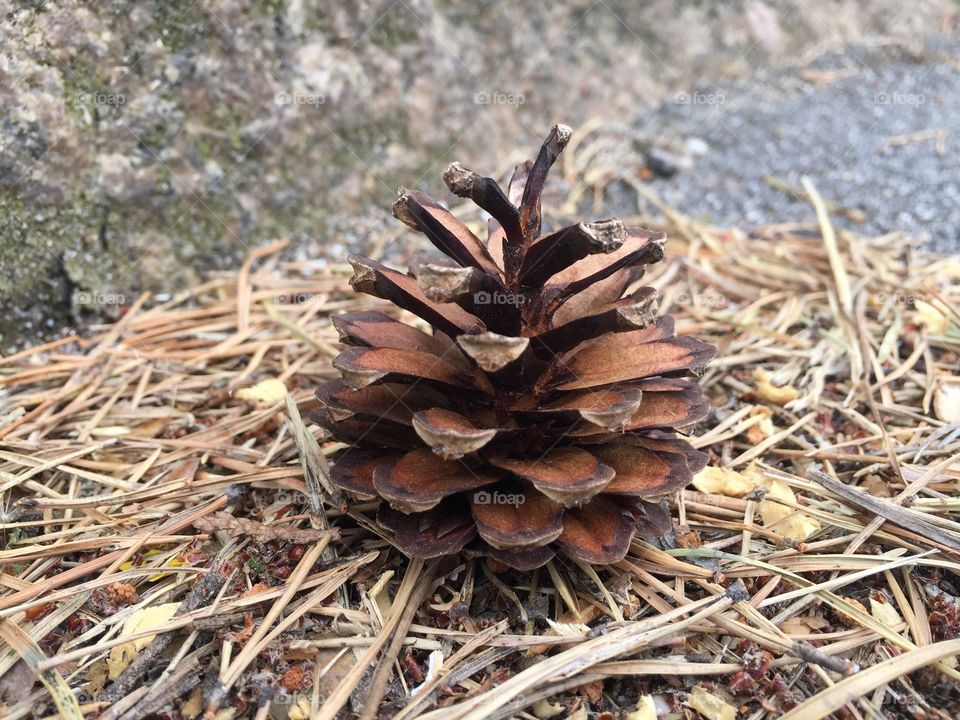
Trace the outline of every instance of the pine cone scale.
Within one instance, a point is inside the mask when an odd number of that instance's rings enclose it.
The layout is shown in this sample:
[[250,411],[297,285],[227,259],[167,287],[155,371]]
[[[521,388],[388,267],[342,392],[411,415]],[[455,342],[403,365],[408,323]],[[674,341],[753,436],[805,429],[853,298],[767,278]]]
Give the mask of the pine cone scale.
[[495,474],[454,461],[444,460],[427,448],[412,450],[391,465],[380,465],[373,473],[373,484],[378,494],[389,502],[395,508],[407,513],[421,513],[435,507],[446,497],[473,490],[496,483],[501,474]]
[[605,497],[600,497],[587,505],[567,511],[564,517],[564,530],[555,542],[567,554],[574,558],[593,564],[610,564],[623,558],[636,531],[636,518],[629,512]]
[[[480,535],[491,547],[502,550],[517,549],[546,545],[558,538],[563,529],[563,506],[541,494],[529,491],[520,484],[497,487],[495,493],[475,493],[471,500],[471,513]],[[491,502],[499,497],[503,502]]]
[[597,457],[586,450],[573,446],[564,446],[551,449],[538,457],[517,459],[494,455],[487,457],[487,461],[499,468],[509,471],[514,476],[527,480],[540,492],[556,502],[567,506],[578,505],[599,492],[613,480],[614,474],[613,469],[599,461]]

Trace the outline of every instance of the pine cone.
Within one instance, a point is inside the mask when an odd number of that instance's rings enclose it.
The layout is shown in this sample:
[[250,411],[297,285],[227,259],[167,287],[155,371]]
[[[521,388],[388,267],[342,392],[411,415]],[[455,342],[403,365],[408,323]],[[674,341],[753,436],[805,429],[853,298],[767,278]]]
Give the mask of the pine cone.
[[433,331],[423,331],[380,312],[353,312],[333,319],[347,348],[332,361],[343,376],[316,391],[323,407],[315,419],[348,447],[333,460],[332,483],[358,496],[383,499],[377,520],[394,533],[395,544],[410,557],[428,558],[455,553],[468,546],[523,571],[545,564],[557,550],[592,564],[609,564],[623,558],[634,535],[653,540],[671,529],[670,515],[652,499],[682,489],[707,460],[675,432],[702,419],[709,409],[697,382],[688,378],[711,359],[715,349],[697,339],[676,336],[672,317],[656,315],[657,292],[647,286],[627,291],[663,254],[664,234],[626,228],[619,219],[580,223],[541,235],[540,197],[547,173],[569,139],[569,127],[554,126],[535,161],[517,165],[506,195],[496,182],[452,163],[443,176],[452,193],[472,200],[491,216],[486,244],[443,207],[420,192],[402,189],[392,212],[400,221],[424,234],[450,260],[413,262],[410,276],[365,258],[352,257],[354,290],[386,299],[422,319]]

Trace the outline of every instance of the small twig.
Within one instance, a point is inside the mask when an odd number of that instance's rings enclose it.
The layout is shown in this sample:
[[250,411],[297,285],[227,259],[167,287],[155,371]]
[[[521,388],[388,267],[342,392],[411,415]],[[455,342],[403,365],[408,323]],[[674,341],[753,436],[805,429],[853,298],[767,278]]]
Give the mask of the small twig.
[[946,531],[926,520],[923,514],[897,505],[888,500],[877,498],[848,486],[818,470],[810,469],[807,474],[833,493],[849,503],[872,515],[879,516],[901,527],[922,535],[939,544],[956,551],[960,552],[960,533]]

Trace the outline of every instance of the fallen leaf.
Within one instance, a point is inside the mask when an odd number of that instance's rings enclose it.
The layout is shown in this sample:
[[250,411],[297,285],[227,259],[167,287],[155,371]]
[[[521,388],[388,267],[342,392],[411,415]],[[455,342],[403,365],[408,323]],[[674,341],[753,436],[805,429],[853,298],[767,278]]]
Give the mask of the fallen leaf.
[[815,518],[775,501],[777,499],[796,504],[796,496],[788,484],[776,478],[765,477],[752,465],[741,471],[727,468],[708,467],[693,477],[692,485],[701,492],[709,494],[719,494],[732,497],[742,497],[761,487],[767,490],[766,498],[757,505],[762,524],[766,527],[779,523],[771,529],[784,537],[790,537],[804,540],[821,528],[819,523]]
[[870,614],[879,622],[888,627],[894,627],[903,621],[896,609],[888,603],[875,600],[870,597]]
[[250,401],[259,406],[269,406],[281,401],[287,393],[287,388],[284,382],[278,379],[273,378],[262,381],[252,386],[241,388],[235,391],[234,396],[237,400]]
[[777,478],[766,478],[763,485],[767,490],[767,494],[764,500],[759,503],[758,509],[763,525],[767,527],[779,523],[772,530],[785,537],[790,537],[804,540],[821,528],[820,523],[814,518],[804,513],[777,502],[773,498],[795,503],[797,498],[789,485]]
[[298,696],[295,703],[292,704],[288,712],[287,716],[289,720],[309,720],[311,713],[311,707],[310,700],[304,696]]
[[934,409],[937,416],[940,420],[950,423],[956,423],[960,422],[960,383],[946,382],[940,382],[934,394],[933,403]]
[[[120,637],[148,630],[163,625],[171,618],[180,606],[179,603],[166,603],[137,610],[124,622]],[[133,660],[139,652],[153,640],[156,635],[148,635],[112,648],[108,660],[109,675],[110,679],[116,679]]]
[[533,714],[540,720],[548,720],[564,712],[564,706],[558,703],[552,704],[544,698],[535,703],[532,709]]
[[868,474],[859,487],[863,488],[870,495],[876,497],[892,497],[892,493],[888,482],[876,474]]
[[625,716],[625,720],[657,720],[656,706],[653,697],[648,695],[642,695],[638,700],[635,710],[629,713]]
[[761,416],[760,420],[746,430],[745,437],[752,444],[758,444],[775,433],[776,429],[772,420],[772,410],[766,406],[757,406],[749,413],[749,417]]
[[687,700],[684,704],[692,708],[709,720],[735,720],[737,713],[736,708],[698,685],[693,688]]
[[693,477],[692,484],[697,490],[706,494],[719,494],[731,497],[741,497],[751,492],[761,484],[762,478],[758,473],[749,467],[743,472],[731,469],[708,466]]
[[792,635],[807,634],[813,631],[823,630],[831,624],[826,619],[816,616],[799,616],[801,617],[790,618],[779,625],[780,630],[787,635]]
[[779,405],[784,405],[789,402],[796,400],[799,396],[799,391],[791,385],[776,386],[772,383],[769,373],[762,368],[756,368],[753,373],[753,378],[756,383],[758,396],[767,401]]
[[945,334],[948,330],[951,324],[950,319],[936,307],[922,300],[918,300],[914,302],[916,310],[914,316],[914,320],[919,324],[925,324],[930,333],[937,335]]

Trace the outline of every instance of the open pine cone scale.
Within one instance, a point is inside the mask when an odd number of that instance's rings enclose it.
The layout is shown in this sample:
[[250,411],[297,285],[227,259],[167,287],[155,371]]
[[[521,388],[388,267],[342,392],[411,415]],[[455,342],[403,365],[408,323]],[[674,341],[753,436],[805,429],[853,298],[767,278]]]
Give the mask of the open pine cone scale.
[[676,432],[704,418],[709,408],[693,376],[712,358],[714,348],[693,338],[676,336],[673,318],[656,316],[656,292],[647,287],[631,289],[647,265],[662,259],[665,235],[626,227],[617,219],[581,223],[540,236],[540,197],[547,173],[570,137],[570,129],[556,125],[534,161],[518,165],[506,193],[494,182],[453,163],[443,176],[452,193],[471,199],[491,216],[486,244],[437,202],[417,191],[402,190],[393,212],[398,219],[425,235],[449,260],[414,260],[408,275],[365,258],[352,257],[354,290],[380,297],[422,319],[430,333],[377,311],[347,313],[333,320],[347,348],[333,360],[342,377],[316,391],[323,407],[316,421],[349,447],[335,457],[331,481],[355,496],[384,499],[377,519],[394,533],[395,544],[410,556],[426,558],[455,553],[468,546],[523,571],[545,564],[558,551],[593,564],[607,564],[623,559],[635,534],[651,540],[671,530],[670,516],[655,500],[684,487],[707,460]]

